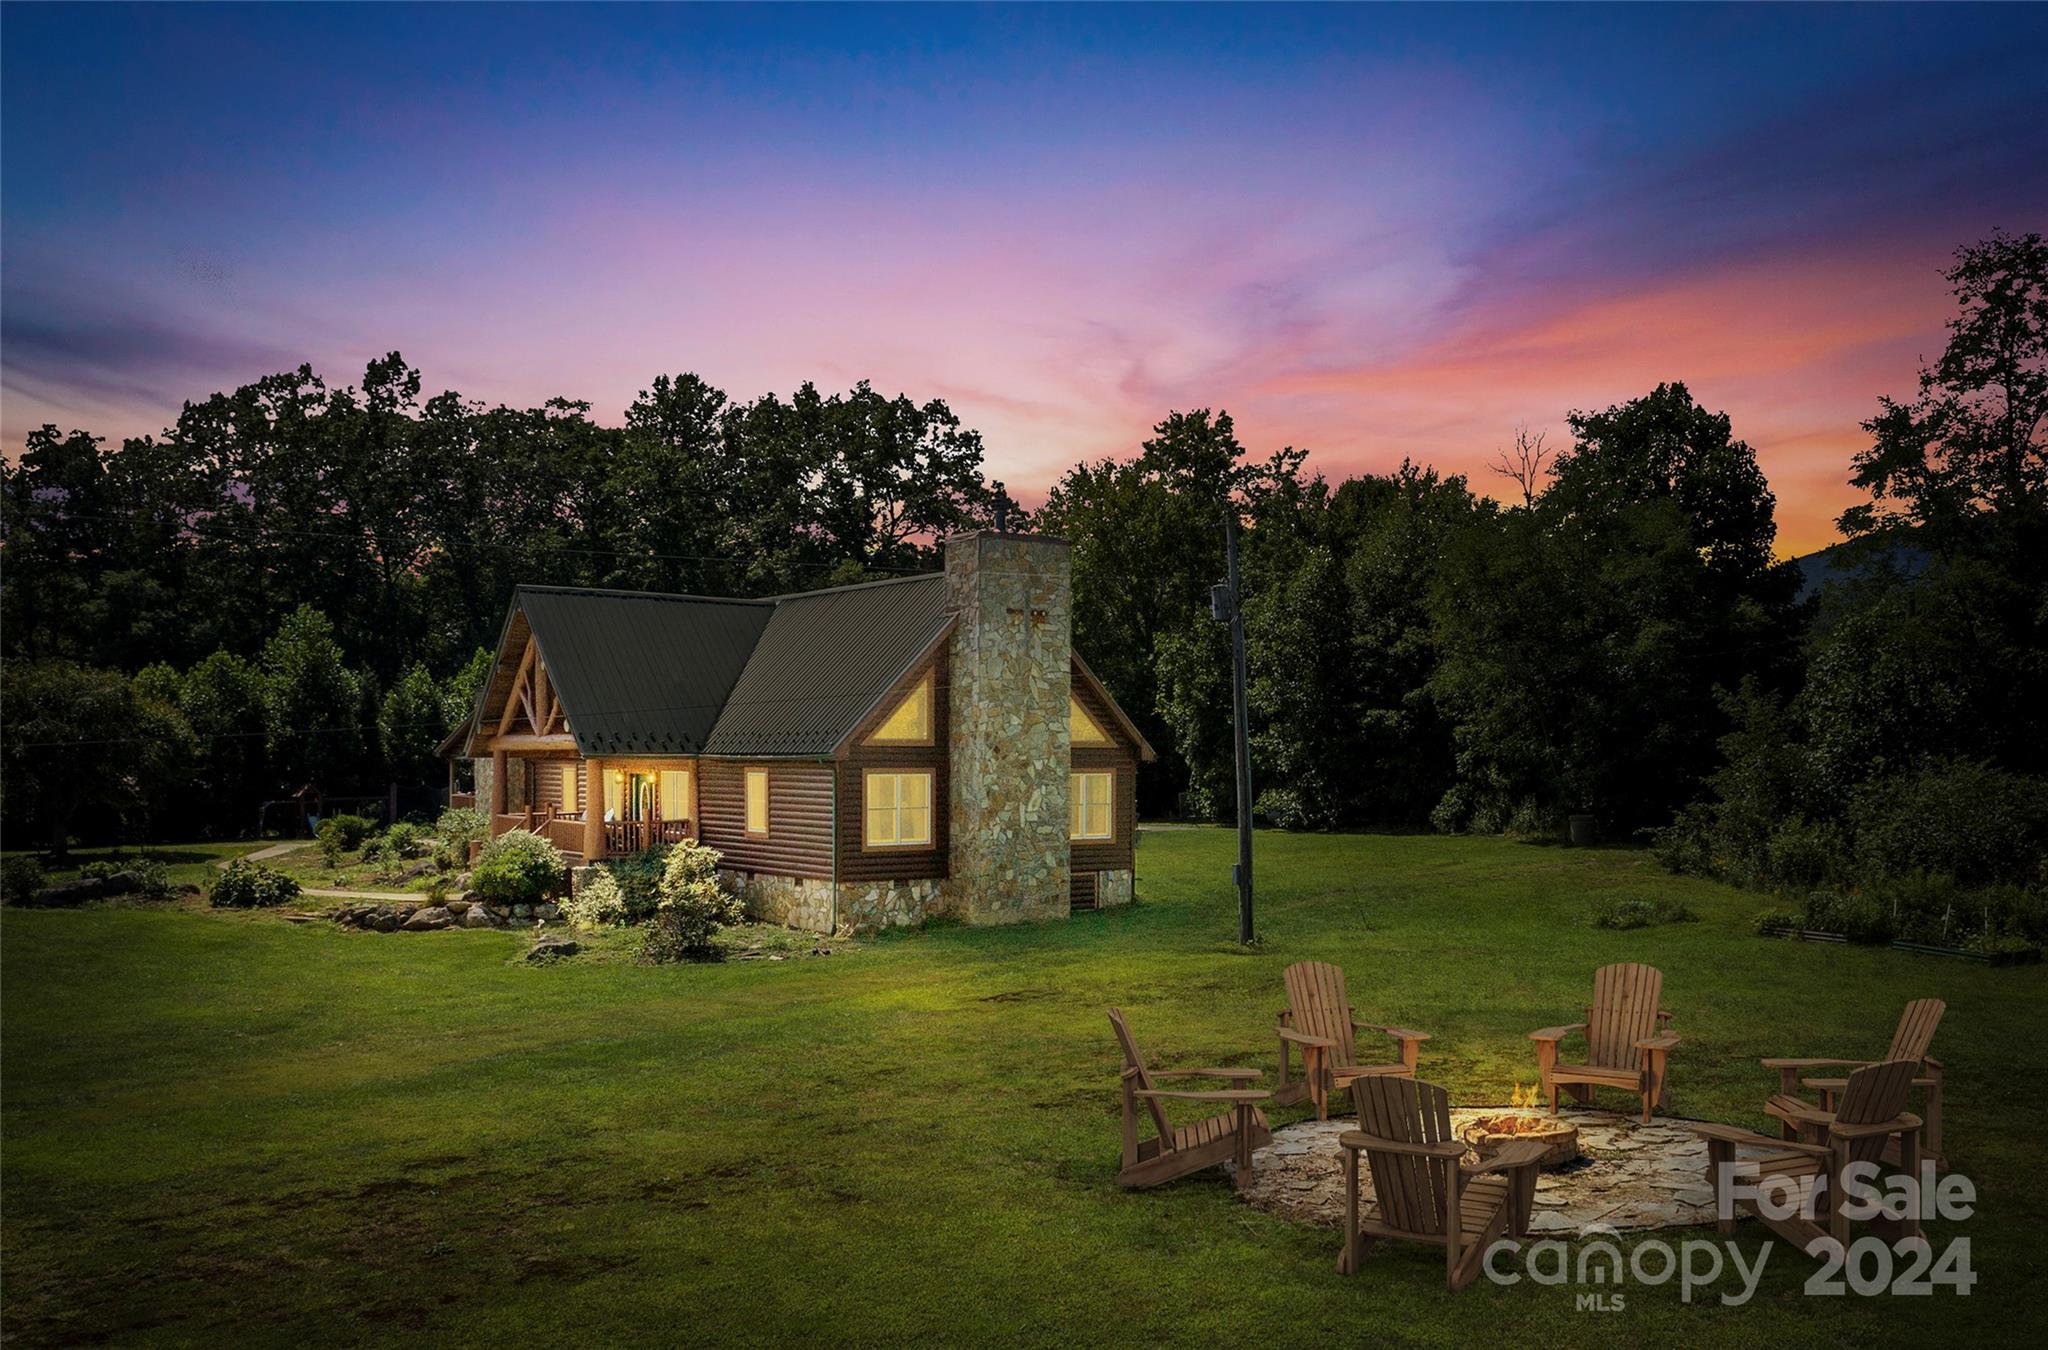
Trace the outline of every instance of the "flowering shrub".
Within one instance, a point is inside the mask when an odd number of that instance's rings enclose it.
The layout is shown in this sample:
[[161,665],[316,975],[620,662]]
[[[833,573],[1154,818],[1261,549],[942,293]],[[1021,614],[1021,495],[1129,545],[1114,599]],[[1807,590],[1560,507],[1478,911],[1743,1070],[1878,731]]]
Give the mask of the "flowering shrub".
[[514,829],[496,837],[486,844],[471,875],[471,889],[486,902],[507,905],[540,903],[564,888],[567,872],[564,855],[548,840],[528,831]]
[[562,906],[563,916],[576,926],[586,928],[621,925],[627,921],[627,908],[621,888],[609,869],[600,867],[590,870],[579,889]]
[[658,888],[658,903],[654,923],[642,948],[643,961],[717,960],[720,953],[712,939],[720,927],[738,923],[745,917],[740,898],[720,885],[716,871],[720,856],[717,851],[692,841],[671,846]]
[[299,883],[288,875],[245,858],[237,858],[229,864],[212,889],[209,902],[215,907],[246,908],[276,907],[296,899],[300,893]]

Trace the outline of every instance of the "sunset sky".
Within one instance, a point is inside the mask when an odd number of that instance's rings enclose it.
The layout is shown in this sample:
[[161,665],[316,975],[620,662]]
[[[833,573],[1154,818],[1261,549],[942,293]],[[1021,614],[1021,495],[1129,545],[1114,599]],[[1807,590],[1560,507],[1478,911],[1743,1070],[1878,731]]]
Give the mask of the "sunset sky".
[[739,397],[816,382],[943,397],[988,439],[989,470],[1028,503],[1076,459],[1127,454],[1168,409],[1228,407],[1255,454],[1293,442],[1331,478],[1417,459],[1474,475],[1521,423],[1563,439],[1563,417],[1681,379],[1755,446],[1780,500],[1782,553],[1828,542],[1862,421],[1939,349],[1949,300],[1938,272],[1957,243],[2048,223],[2048,7],[926,9],[6,6],[0,198],[0,420],[10,451],[45,420],[113,437],[161,430],[181,403],[305,361],[339,384],[394,347],[423,368],[427,389],[527,405],[557,394],[589,399],[608,421],[657,373],[692,370]]

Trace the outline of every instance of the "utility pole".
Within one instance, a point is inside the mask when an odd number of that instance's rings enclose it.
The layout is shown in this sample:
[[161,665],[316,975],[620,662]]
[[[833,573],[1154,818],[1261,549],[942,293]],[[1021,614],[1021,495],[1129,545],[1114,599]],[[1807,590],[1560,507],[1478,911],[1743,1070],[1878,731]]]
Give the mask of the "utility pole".
[[1253,941],[1252,793],[1248,730],[1247,672],[1237,546],[1237,522],[1234,510],[1226,509],[1223,520],[1227,555],[1227,582],[1211,589],[1212,617],[1220,621],[1227,618],[1231,627],[1233,670],[1233,703],[1239,860],[1232,872],[1239,899],[1239,942],[1248,945]]

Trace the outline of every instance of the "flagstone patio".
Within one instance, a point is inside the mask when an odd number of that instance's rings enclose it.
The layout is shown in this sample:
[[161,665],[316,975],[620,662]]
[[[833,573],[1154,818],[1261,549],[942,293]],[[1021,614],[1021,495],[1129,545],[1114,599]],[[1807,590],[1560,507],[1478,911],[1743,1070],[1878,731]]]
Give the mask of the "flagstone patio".
[[[1710,1224],[1714,1221],[1712,1192],[1706,1181],[1706,1144],[1678,1122],[1660,1119],[1646,1127],[1624,1113],[1581,1108],[1560,1113],[1579,1132],[1580,1160],[1539,1174],[1531,1229],[1534,1234],[1567,1237],[1583,1235],[1595,1227],[1624,1231]],[[1340,1134],[1356,1127],[1353,1120],[1335,1119],[1323,1122],[1310,1120],[1276,1129],[1271,1143],[1253,1154],[1253,1181],[1240,1195],[1254,1206],[1292,1221],[1340,1228],[1345,1202]],[[1452,1111],[1454,1128],[1461,1132],[1476,1117],[1515,1114],[1513,1107],[1477,1107]],[[1361,1167],[1361,1193],[1371,1195],[1370,1171]]]

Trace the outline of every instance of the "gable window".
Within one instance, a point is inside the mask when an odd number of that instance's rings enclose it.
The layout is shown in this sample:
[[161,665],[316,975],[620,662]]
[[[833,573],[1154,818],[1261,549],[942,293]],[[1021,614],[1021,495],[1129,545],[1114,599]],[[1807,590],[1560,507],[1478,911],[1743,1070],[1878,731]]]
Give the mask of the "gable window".
[[1069,715],[1071,743],[1079,745],[1107,745],[1112,743],[1109,736],[1075,697],[1070,696],[1070,708]]
[[881,725],[868,739],[869,744],[933,745],[933,674],[928,670],[916,685],[892,711]]
[[661,819],[665,821],[687,820],[692,810],[691,774],[690,770],[661,770],[658,779],[658,808]]
[[864,776],[864,845],[872,848],[925,847],[932,843],[932,808],[933,774],[929,771],[904,772],[869,770]]
[[1110,840],[1113,836],[1113,773],[1108,771],[1087,771],[1070,774],[1070,838],[1077,840]]
[[564,813],[575,813],[578,809],[578,766],[574,763],[568,763],[560,766],[560,810]]
[[751,835],[766,835],[769,831],[769,779],[767,769],[750,769],[745,770],[745,832]]

